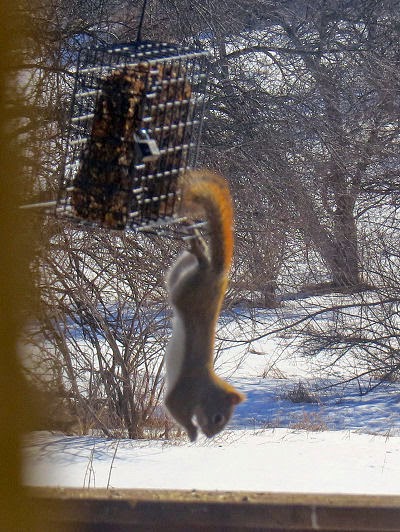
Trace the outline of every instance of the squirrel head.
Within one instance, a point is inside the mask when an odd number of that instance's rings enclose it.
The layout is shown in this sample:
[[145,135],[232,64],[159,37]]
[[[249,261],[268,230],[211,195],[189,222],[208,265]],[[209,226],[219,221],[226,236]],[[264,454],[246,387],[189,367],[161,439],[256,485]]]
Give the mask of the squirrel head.
[[244,401],[245,396],[224,381],[218,379],[218,382],[211,385],[206,389],[206,393],[203,394],[200,402],[195,409],[194,413],[198,424],[204,434],[208,437],[212,437],[221,431],[231,418],[236,405]]

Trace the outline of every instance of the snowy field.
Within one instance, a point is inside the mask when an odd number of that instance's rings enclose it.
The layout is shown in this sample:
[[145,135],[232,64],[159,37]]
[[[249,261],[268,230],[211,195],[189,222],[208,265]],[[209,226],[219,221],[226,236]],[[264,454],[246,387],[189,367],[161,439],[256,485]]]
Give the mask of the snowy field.
[[[147,440],[109,440],[98,437],[79,437],[39,432],[27,436],[24,448],[25,461],[24,480],[27,485],[73,487],[214,490],[239,490],[277,492],[400,494],[400,384],[383,387],[361,396],[357,382],[347,386],[325,389],[328,380],[318,373],[315,366],[298,354],[295,349],[280,351],[273,337],[258,340],[245,359],[238,347],[224,350],[217,363],[219,374],[228,376],[238,389],[247,395],[247,401],[239,406],[228,428],[214,439],[199,438],[198,442]],[[310,402],[294,402],[288,399],[300,386],[309,391]],[[259,324],[263,331],[269,326],[261,320]],[[241,359],[240,370],[232,371]]]
[[257,431],[237,429],[229,431],[209,442],[202,439],[194,444],[174,444],[157,441],[111,441],[99,438],[75,437],[44,433],[36,433],[26,449],[25,484],[43,486],[208,490],[237,490],[273,492],[345,493],[372,494],[400,494],[400,437],[389,437],[356,433],[351,431],[334,431],[312,432],[288,429],[269,429]]

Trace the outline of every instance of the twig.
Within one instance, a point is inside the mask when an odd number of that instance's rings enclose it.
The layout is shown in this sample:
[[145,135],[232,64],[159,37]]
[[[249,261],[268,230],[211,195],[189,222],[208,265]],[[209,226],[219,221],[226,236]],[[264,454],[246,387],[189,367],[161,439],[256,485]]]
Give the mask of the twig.
[[87,488],[90,488],[92,479],[93,477],[93,487],[95,487],[95,471],[93,465],[95,449],[95,443],[94,441],[91,451],[88,464],[85,473],[83,488],[85,488],[86,486],[86,481],[88,478],[87,487]]
[[110,483],[113,466],[116,456],[120,441],[118,438],[114,451],[109,471],[108,479],[107,484],[107,489],[110,489]]

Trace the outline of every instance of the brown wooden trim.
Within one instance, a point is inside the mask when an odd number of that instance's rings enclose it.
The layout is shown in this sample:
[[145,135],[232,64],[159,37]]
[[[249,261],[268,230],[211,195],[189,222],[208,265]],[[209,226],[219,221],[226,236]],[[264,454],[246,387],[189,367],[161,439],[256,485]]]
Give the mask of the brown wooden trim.
[[142,531],[225,531],[305,531],[319,530],[324,531],[372,532],[400,531],[400,496],[318,495],[305,494],[178,491],[75,489],[61,489],[31,488],[29,493],[40,513],[43,524],[49,530],[55,530],[68,524],[74,532],[115,531],[135,530]]

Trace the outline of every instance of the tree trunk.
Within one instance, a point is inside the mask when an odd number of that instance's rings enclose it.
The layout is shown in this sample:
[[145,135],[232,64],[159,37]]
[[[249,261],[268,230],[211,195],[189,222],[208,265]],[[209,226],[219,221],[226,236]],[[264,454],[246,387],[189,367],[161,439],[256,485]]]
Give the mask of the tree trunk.
[[332,229],[328,229],[325,224],[320,223],[321,217],[305,187],[299,183],[291,198],[297,211],[300,215],[300,225],[305,234],[309,237],[320,254],[331,274],[332,284],[340,289],[352,289],[360,285],[360,274],[358,252],[358,239],[354,209],[354,200],[348,193],[337,196],[336,202],[337,206],[332,218]]
[[360,283],[360,275],[358,253],[358,247],[357,230],[353,210],[354,202],[352,198],[343,195],[337,202],[338,206],[335,213],[334,228],[334,233],[333,254],[331,263],[332,277],[333,284],[341,288],[346,288],[357,287]]

